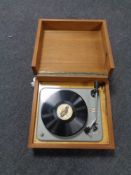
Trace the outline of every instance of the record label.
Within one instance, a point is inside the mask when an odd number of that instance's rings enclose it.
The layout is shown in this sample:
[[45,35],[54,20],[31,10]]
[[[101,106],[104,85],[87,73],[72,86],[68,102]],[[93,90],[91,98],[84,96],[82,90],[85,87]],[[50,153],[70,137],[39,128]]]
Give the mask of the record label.
[[67,120],[71,118],[73,113],[73,111],[72,107],[68,104],[65,103],[60,105],[57,107],[57,116],[62,120]]

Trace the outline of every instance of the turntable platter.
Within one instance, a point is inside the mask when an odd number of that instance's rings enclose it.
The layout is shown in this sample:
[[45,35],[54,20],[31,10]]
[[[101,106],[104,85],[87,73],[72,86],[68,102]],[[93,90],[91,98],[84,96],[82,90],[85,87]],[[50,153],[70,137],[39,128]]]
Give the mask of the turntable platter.
[[59,90],[52,95],[44,102],[42,106],[41,113],[42,120],[46,128],[53,134],[59,136],[68,137],[66,136],[71,136],[77,133],[82,130],[85,125],[87,121],[88,112],[87,107],[85,102],[82,98],[81,96],[74,92],[69,90]]

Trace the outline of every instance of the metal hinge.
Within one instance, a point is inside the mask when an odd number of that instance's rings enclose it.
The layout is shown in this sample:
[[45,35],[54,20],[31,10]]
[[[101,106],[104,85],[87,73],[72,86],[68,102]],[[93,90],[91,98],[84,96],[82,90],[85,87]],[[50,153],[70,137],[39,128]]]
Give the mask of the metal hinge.
[[80,77],[87,76],[93,76],[102,77],[100,76],[107,78],[108,76],[108,75],[103,73],[91,72],[92,73],[88,72],[82,72],[84,73],[80,72],[54,72],[44,71],[46,72],[42,71],[40,72],[39,72],[38,76],[50,76],[54,77],[55,76],[59,76],[63,77],[64,75],[64,77],[68,76],[72,77],[77,76],[82,76]]
[[33,77],[33,81],[30,83],[32,88],[33,87],[34,87],[36,77]]

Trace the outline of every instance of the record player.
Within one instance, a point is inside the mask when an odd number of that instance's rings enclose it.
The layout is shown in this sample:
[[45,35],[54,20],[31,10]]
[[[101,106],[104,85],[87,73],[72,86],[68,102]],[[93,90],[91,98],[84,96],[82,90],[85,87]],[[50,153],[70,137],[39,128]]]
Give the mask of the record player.
[[32,68],[35,75],[34,88],[34,94],[32,106],[32,110],[28,144],[29,148],[69,148],[92,149],[115,149],[110,98],[109,85],[109,81],[108,79],[114,68],[114,63],[107,29],[106,20],[75,20],[53,19],[39,19],[32,64]]

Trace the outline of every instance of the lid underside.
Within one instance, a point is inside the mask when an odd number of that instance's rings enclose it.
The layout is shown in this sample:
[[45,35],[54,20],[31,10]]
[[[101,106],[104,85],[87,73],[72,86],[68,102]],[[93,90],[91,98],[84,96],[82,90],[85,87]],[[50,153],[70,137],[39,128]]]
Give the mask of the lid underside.
[[[94,22],[95,26],[95,30],[92,25],[92,27],[88,28],[88,27],[90,23],[86,23],[85,28],[81,30],[80,25],[76,26],[77,31],[73,29],[68,27],[68,29],[59,27],[59,21],[57,21],[58,23],[57,28],[55,22],[55,30],[52,26],[51,28],[50,26],[46,28],[46,23],[44,20],[39,26],[40,28],[38,32],[40,32],[39,36],[40,40],[39,39],[38,46],[37,63],[36,70],[38,74],[51,73],[73,73],[82,74],[84,73],[91,74],[108,75],[109,71],[108,53],[107,48],[105,45],[105,41],[102,28],[102,23],[97,23],[100,24],[96,27],[96,23]],[[48,21],[47,25],[48,24],[53,21]]]

